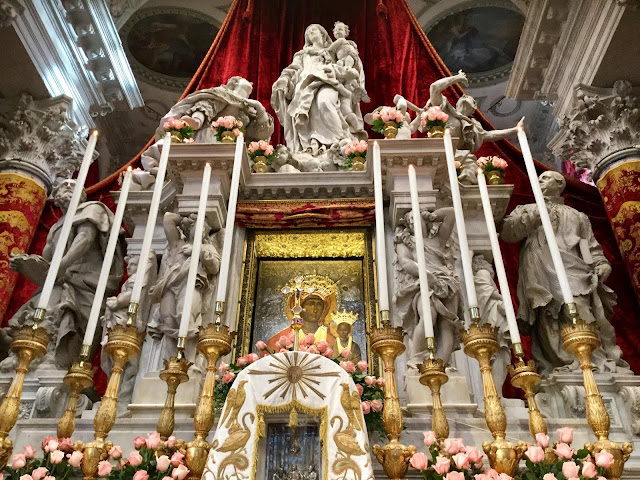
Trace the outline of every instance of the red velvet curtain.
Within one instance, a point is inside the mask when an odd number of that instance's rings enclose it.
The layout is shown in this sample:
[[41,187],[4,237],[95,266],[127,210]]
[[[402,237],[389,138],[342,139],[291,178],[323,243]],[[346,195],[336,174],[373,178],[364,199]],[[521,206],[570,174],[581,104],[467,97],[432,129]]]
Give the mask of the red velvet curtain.
[[[304,0],[235,0],[228,16],[201,65],[184,94],[221,84],[233,75],[241,75],[254,83],[253,97],[261,101],[273,115],[270,105],[271,87],[283,68],[290,64],[293,54],[302,47],[304,30],[311,23],[319,23],[331,32],[335,21],[344,21],[351,29],[350,38],[358,44],[364,66],[371,103],[361,107],[365,113],[380,105],[391,105],[393,96],[397,93],[422,106],[428,99],[430,83],[450,74],[424,34],[405,0],[352,0],[348,1]],[[636,372],[640,372],[640,340],[638,303],[623,264],[599,195],[595,188],[567,177],[566,203],[589,215],[597,238],[613,266],[613,273],[607,283],[618,293],[618,304],[613,321],[624,356]],[[519,150],[507,140],[485,145],[480,153],[499,155],[508,160],[511,166],[506,173],[507,181],[516,185],[509,209],[533,200]],[[512,287],[517,283],[518,246],[504,244],[503,253]],[[44,244],[48,227],[55,221],[56,211],[49,206],[43,216],[40,229],[30,251],[40,252]],[[91,198],[100,198],[112,204],[108,191],[117,188],[116,173],[88,190]],[[34,288],[21,278],[8,313],[7,318],[30,296]],[[463,93],[461,88],[453,88],[445,93],[454,102]],[[283,139],[277,123],[273,141],[274,145]],[[487,129],[493,128],[479,111],[476,116]],[[136,157],[128,164],[137,164],[140,158]],[[538,164],[540,171],[547,168]]]

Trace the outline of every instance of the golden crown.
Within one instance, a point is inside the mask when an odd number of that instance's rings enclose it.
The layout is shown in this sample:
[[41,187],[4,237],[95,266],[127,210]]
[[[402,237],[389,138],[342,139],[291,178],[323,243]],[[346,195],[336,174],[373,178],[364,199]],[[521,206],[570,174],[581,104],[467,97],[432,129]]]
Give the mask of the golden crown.
[[332,314],[332,318],[331,320],[336,326],[342,323],[346,323],[352,326],[356,322],[358,318],[358,313],[348,312],[344,308],[342,312],[337,312]]
[[328,277],[315,274],[298,275],[286,284],[281,291],[286,295],[290,295],[298,291],[300,292],[302,300],[303,299],[310,295],[315,295],[321,297],[323,300],[336,293],[337,289],[337,284]]

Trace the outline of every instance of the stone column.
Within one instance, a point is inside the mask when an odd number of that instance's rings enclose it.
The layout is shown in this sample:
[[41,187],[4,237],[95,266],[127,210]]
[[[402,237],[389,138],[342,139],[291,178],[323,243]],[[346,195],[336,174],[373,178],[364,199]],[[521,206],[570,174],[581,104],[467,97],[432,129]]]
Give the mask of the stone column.
[[69,120],[67,113],[72,101],[67,97],[59,97],[42,101],[34,101],[29,95],[23,95],[18,102],[0,104],[0,323],[15,287],[17,274],[9,269],[10,254],[26,253],[32,240],[47,199],[57,178],[69,178],[82,161],[82,134],[79,128]]
[[631,95],[631,84],[626,81],[617,81],[612,89],[604,89],[579,85],[574,88],[573,110],[569,116],[562,119],[560,131],[549,145],[558,157],[573,161],[578,167],[589,168],[603,199],[604,205],[620,250],[638,297],[640,298],[640,215],[640,100]]

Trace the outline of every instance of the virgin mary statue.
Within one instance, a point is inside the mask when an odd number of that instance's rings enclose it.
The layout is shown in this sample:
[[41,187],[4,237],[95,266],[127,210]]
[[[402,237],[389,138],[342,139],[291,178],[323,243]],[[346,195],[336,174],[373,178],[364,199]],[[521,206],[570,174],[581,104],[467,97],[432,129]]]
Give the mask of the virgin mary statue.
[[[355,43],[349,41],[333,42],[322,25],[312,24],[306,28],[304,48],[294,55],[292,63],[284,69],[272,88],[271,104],[284,128],[286,145],[291,152],[309,152],[315,155],[324,152],[346,140],[365,139],[367,134],[356,123],[362,124],[362,116],[359,109],[359,101],[366,93],[364,89],[364,75],[357,71],[361,68],[361,62],[347,63],[343,60],[334,43],[338,43],[346,50]],[[354,123],[352,114],[359,118]]]

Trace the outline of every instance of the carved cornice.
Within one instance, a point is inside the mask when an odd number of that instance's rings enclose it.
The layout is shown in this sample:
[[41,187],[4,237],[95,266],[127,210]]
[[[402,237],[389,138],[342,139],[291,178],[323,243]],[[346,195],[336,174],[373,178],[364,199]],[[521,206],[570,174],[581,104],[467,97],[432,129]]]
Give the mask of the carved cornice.
[[560,120],[560,130],[549,145],[555,155],[565,160],[572,160],[578,167],[588,168],[594,171],[603,160],[617,152],[635,147],[640,144],[640,99],[631,95],[631,86],[628,82],[618,81],[612,89],[603,89],[581,85],[575,86],[573,98],[573,108],[570,114]]

